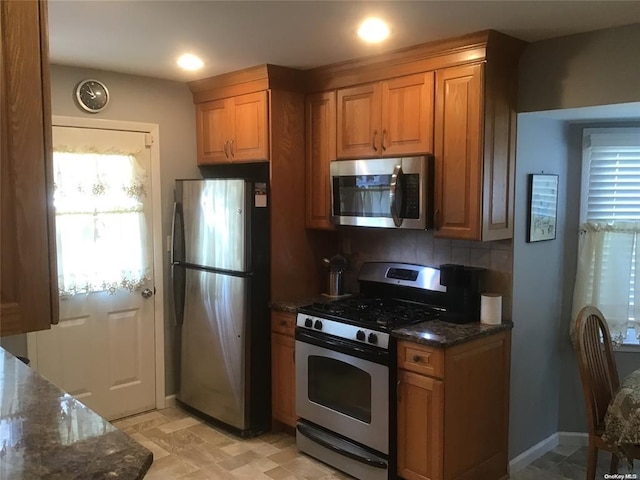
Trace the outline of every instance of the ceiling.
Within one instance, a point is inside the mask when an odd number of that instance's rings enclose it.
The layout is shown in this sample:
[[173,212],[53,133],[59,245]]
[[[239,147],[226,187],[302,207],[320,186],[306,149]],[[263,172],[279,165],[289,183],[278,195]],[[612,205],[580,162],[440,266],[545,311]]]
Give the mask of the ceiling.
[[[199,79],[265,63],[305,69],[486,29],[494,29],[530,42],[582,32],[640,22],[640,1],[557,0],[537,1],[508,0],[496,1],[345,1],[288,1],[98,0],[49,0],[50,55],[52,63],[92,68],[183,81]],[[390,23],[391,37],[382,45],[364,45],[355,35],[359,23],[367,16],[378,16]],[[205,67],[197,73],[182,72],[175,64],[176,57],[187,51],[199,55],[205,61]]]

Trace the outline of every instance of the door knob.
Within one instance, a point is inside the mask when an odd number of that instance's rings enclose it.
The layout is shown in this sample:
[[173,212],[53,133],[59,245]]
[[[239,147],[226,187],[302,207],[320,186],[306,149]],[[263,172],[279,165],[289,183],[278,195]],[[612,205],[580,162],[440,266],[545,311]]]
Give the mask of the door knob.
[[153,296],[153,292],[151,289],[147,288],[146,288],[141,292],[141,296],[144,298],[149,298]]

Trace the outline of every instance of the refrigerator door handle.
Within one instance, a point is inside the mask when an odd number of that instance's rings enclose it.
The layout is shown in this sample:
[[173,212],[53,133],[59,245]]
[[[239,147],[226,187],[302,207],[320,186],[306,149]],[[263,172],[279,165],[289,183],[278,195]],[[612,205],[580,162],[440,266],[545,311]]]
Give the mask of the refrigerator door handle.
[[178,202],[174,202],[171,232],[171,239],[172,243],[171,248],[170,263],[173,264],[184,261],[184,247],[185,243],[184,234],[184,225],[182,209],[182,205]]
[[170,254],[174,310],[175,318],[175,324],[180,327],[183,323],[184,317],[184,309],[186,282],[186,273],[184,267],[177,263],[184,261],[184,247],[185,243],[184,236],[184,223],[182,209],[182,205],[178,202],[174,202],[172,223],[171,248],[171,256]]
[[186,283],[186,272],[184,267],[180,265],[172,264],[171,269],[173,293],[173,299],[175,319],[175,326],[182,326],[184,319],[184,310]]

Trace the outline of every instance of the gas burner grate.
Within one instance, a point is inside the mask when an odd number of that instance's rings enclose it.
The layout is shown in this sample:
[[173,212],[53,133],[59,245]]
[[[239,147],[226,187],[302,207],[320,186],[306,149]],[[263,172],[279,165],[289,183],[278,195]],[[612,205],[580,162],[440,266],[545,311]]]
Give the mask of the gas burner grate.
[[305,308],[307,312],[318,315],[328,315],[335,319],[367,327],[373,329],[388,330],[416,323],[436,319],[441,312],[440,308],[415,302],[386,298],[375,297],[373,298],[360,296],[324,303],[315,303]]

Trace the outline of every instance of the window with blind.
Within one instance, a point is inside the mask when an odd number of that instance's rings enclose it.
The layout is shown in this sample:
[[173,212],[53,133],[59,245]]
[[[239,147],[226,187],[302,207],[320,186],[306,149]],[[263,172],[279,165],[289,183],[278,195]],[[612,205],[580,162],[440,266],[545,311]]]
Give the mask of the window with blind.
[[614,342],[618,344],[640,344],[640,280],[637,270],[640,264],[636,259],[640,229],[640,128],[622,128],[617,129],[585,129],[583,133],[583,159],[579,254],[573,305],[573,319],[583,305],[594,305],[602,311],[607,320]]

